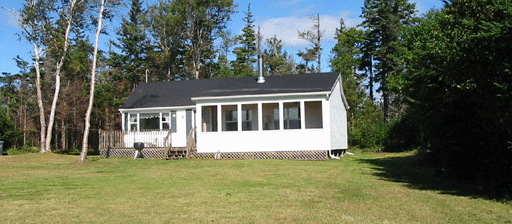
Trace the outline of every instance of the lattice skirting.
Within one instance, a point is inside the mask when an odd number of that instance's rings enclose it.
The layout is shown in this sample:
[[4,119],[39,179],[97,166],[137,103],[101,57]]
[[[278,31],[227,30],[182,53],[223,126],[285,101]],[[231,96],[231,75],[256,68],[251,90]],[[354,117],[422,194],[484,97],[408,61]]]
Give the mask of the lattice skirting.
[[[287,151],[265,152],[243,152],[209,153],[199,153],[194,151],[190,153],[190,158],[203,159],[282,159],[305,160],[328,160],[328,151]],[[100,149],[100,156],[105,157],[129,157],[133,158],[135,153],[134,149],[121,148],[113,149]],[[153,158],[162,159],[164,158],[165,148],[146,148],[142,150],[142,152],[145,158]]]
[[328,160],[328,151],[277,151],[275,152],[241,152],[219,153],[202,153],[192,152],[190,155],[191,158],[206,159],[282,159],[305,160]]
[[[120,158],[125,157],[129,157],[133,158],[135,154],[135,149],[131,148],[116,148],[112,149],[100,149],[100,156],[105,157],[115,157]],[[165,152],[165,148],[145,148],[141,151],[145,158],[152,158],[163,159],[164,157]]]

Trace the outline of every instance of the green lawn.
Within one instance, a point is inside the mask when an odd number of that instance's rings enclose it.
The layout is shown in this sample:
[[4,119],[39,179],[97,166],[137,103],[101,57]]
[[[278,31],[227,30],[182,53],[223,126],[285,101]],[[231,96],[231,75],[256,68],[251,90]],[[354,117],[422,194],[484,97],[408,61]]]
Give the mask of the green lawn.
[[55,154],[32,154],[0,157],[0,219],[2,223],[167,223],[171,222],[204,223],[210,222],[231,223],[510,223],[512,219],[512,204],[483,198],[473,193],[472,186],[438,180],[428,169],[414,169],[410,166],[414,161],[412,154],[357,153],[353,156],[345,156],[340,160],[318,161],[268,160],[186,160],[170,161],[150,159],[142,160],[90,157],[88,162],[83,164],[75,163],[79,157]]

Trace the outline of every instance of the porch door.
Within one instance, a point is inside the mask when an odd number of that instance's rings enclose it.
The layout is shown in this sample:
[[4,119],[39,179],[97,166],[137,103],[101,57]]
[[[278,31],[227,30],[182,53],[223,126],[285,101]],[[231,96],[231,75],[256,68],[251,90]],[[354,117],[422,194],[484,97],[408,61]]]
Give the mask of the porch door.
[[187,112],[184,110],[177,110],[176,113],[176,132],[173,133],[172,140],[173,147],[186,147],[186,141],[187,135],[186,131],[187,127]]

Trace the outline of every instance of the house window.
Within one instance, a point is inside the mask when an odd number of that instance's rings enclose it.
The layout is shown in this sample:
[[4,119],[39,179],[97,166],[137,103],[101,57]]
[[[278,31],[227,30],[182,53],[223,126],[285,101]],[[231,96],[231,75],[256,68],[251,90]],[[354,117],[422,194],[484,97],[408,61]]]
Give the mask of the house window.
[[322,101],[313,101],[309,102],[304,102],[305,108],[305,128],[308,129],[319,129],[323,128],[322,109]]
[[258,130],[258,105],[256,104],[248,104],[246,105],[242,105],[242,130],[245,131]]
[[169,113],[161,113],[161,129],[166,130],[170,129],[170,118]]
[[291,103],[283,103],[284,123],[284,129],[301,129],[301,122],[300,107],[300,103],[298,102],[293,102]]
[[223,131],[238,131],[238,116],[237,105],[224,105],[222,106],[223,122]]
[[138,116],[140,116],[140,129],[141,131],[146,130],[160,130],[160,114],[158,113],[142,113]]
[[138,131],[138,114],[129,114],[129,131]]
[[264,130],[278,130],[280,129],[279,124],[279,104],[277,103],[263,103],[262,106],[263,129]]

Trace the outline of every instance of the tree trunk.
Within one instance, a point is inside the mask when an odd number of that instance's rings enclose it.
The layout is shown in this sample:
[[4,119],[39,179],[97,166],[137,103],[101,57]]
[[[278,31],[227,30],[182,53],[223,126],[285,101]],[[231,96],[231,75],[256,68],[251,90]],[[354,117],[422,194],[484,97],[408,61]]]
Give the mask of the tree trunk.
[[91,73],[91,85],[89,101],[88,109],[87,109],[85,121],[85,128],[83,138],[83,142],[79,160],[77,162],[84,162],[87,160],[88,146],[88,137],[90,125],[90,117],[92,110],[94,96],[95,84],[95,77],[98,47],[100,34],[102,29],[102,20],[105,3],[105,0],[102,0],[98,17],[98,25],[96,33],[95,42],[94,52],[93,57]]
[[39,117],[41,129],[40,134],[40,153],[44,153],[47,151],[45,150],[46,126],[45,115],[44,108],[42,100],[41,83],[41,79],[39,62],[40,58],[40,52],[36,42],[33,42],[34,50],[35,61],[34,66],[36,74],[36,86],[37,102],[39,110]]
[[60,72],[63,65],[69,43],[68,39],[71,28],[73,21],[73,13],[76,1],[77,0],[72,0],[70,6],[68,14],[69,17],[67,21],[67,25],[64,38],[64,46],[63,53],[60,59],[57,64],[55,75],[56,82],[55,85],[55,91],[51,108],[47,132],[45,152],[51,152],[50,142],[51,143],[53,127],[55,116],[56,105],[57,103],[60,90]]
[[321,48],[321,36],[320,25],[319,12],[317,15],[317,22],[318,26],[317,33],[317,39],[318,57],[318,65],[317,72],[320,73],[321,73],[321,53],[322,55]]
[[372,101],[374,100],[373,85],[373,81],[374,83],[373,78],[374,77],[373,70],[373,58],[371,55],[370,60],[370,69],[369,67],[370,71],[369,84],[369,96]]
[[66,128],[64,119],[62,119],[61,124],[61,148],[62,150],[66,150]]

